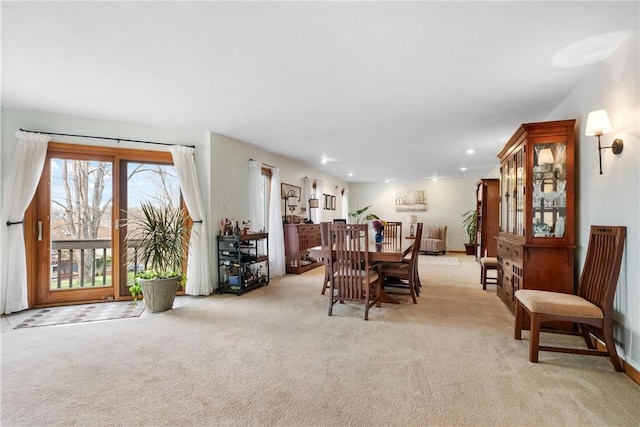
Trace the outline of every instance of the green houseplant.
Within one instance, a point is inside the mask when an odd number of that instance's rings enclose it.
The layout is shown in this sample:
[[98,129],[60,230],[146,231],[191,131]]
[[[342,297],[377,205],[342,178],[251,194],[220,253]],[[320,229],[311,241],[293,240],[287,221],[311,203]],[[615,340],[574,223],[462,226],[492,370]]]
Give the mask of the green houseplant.
[[379,219],[379,217],[375,214],[371,214],[373,213],[366,214],[366,211],[374,205],[370,205],[363,208],[357,210],[353,212],[349,212],[349,217],[355,218],[355,224],[359,224],[365,221],[371,221],[369,220]]
[[462,225],[466,232],[468,237],[468,243],[465,243],[466,253],[468,255],[474,255],[476,250],[477,242],[477,224],[478,216],[477,210],[473,209],[466,212],[462,215],[463,219]]
[[136,274],[134,285],[128,289],[136,301],[142,295],[146,308],[152,312],[161,312],[172,308],[178,286],[184,286],[186,278],[183,272],[188,246],[187,217],[183,209],[177,209],[167,205],[163,206],[155,206],[150,203],[142,203],[141,208],[142,215],[134,218],[128,225],[129,231],[127,239],[131,247],[135,247],[140,257],[144,270]]

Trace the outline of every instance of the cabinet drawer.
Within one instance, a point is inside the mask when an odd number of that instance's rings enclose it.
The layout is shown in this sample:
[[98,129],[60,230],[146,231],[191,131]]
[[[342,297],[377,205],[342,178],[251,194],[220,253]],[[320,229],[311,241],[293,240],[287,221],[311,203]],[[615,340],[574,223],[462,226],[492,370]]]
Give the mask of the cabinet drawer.
[[518,267],[522,268],[523,262],[523,246],[519,245],[513,245],[511,248],[511,256],[512,262],[513,264],[518,266]]
[[511,255],[511,251],[512,249],[511,244],[504,242],[506,241],[498,240],[497,245],[497,253],[499,257],[505,258],[509,258]]
[[301,234],[309,234],[313,233],[315,228],[317,228],[313,225],[298,225],[298,233]]

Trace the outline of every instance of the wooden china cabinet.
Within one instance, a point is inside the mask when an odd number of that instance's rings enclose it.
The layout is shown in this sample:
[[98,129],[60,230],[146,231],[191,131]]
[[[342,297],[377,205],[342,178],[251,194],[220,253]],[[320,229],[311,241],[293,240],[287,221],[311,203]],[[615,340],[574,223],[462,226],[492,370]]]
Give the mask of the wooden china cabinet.
[[482,256],[496,257],[497,253],[497,240],[499,225],[500,193],[499,190],[499,179],[492,179],[484,178],[479,180],[476,185],[477,215],[477,236],[476,259],[479,261]]
[[575,293],[575,208],[575,120],[546,122],[522,124],[497,156],[500,161],[500,211],[499,234],[497,245],[498,271],[498,283],[497,294],[513,313],[515,306],[514,293],[519,289],[536,289],[566,293]]

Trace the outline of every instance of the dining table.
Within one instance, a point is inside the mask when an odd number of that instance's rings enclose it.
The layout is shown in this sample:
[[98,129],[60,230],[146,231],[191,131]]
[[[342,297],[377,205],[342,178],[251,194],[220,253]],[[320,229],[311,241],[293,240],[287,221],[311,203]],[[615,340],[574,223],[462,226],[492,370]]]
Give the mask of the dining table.
[[[378,243],[370,242],[367,247],[368,254],[370,263],[377,263],[379,269],[383,262],[402,262],[405,257],[410,253],[413,248],[415,241],[413,240],[398,239],[397,241]],[[316,259],[335,258],[333,248],[329,254],[329,246],[316,246],[309,249],[309,256]],[[379,284],[381,297],[378,303],[382,302],[384,303],[399,304],[399,301],[392,297],[384,291],[382,284]]]

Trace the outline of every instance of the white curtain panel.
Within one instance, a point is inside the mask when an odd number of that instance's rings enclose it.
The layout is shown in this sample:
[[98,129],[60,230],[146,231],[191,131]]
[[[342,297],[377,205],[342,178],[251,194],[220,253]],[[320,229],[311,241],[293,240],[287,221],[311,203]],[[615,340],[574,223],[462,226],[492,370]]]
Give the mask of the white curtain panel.
[[249,219],[251,222],[251,226],[253,230],[260,230],[265,228],[265,226],[261,208],[263,201],[262,195],[260,190],[262,178],[261,164],[254,160],[250,160],[249,163]]
[[342,197],[342,214],[341,218],[349,219],[349,190],[345,188]]
[[310,207],[309,206],[309,200],[314,193],[313,188],[313,179],[306,177],[304,179],[305,185],[305,189],[306,197],[305,202],[307,209],[307,213],[306,217],[312,219],[310,220],[314,220],[315,219],[311,217],[312,213],[312,211]]
[[183,146],[171,146],[170,149],[182,193],[186,206],[193,221],[193,228],[191,234],[187,270],[187,279],[185,293],[192,295],[210,295],[214,289],[211,278],[209,263],[209,248],[208,227],[204,221],[205,213],[198,180],[194,156],[195,148]]
[[269,203],[268,227],[269,235],[269,261],[270,277],[284,276],[285,272],[284,234],[283,230],[281,200],[280,196],[281,192],[281,181],[279,168],[273,168],[272,170],[270,198]]
[[325,199],[323,195],[324,194],[323,183],[321,180],[316,180],[316,193],[319,199],[319,207],[320,208],[316,209],[317,213],[317,218],[315,222],[318,224],[322,222],[324,217],[323,212],[324,214],[325,206]]
[[[251,222],[251,228],[255,231],[265,229],[264,218],[262,214],[262,205],[264,202],[264,197],[261,190],[262,178],[262,165],[256,161],[250,159],[249,164],[249,180],[248,184],[249,190],[249,219]],[[263,240],[257,241],[259,253],[264,254],[266,250],[266,242]]]
[[[2,255],[0,259],[0,314],[7,314],[23,310],[28,308],[27,289],[26,253],[25,249],[23,220],[24,214],[35,193],[43,168],[46,157],[48,143],[51,136],[19,131],[15,134],[18,140],[13,158],[5,185],[0,227],[4,230],[0,235],[0,247]],[[18,224],[8,225],[9,222]]]

